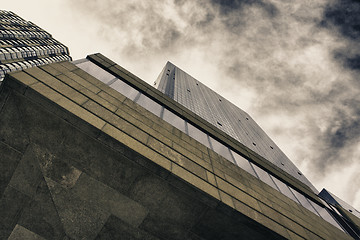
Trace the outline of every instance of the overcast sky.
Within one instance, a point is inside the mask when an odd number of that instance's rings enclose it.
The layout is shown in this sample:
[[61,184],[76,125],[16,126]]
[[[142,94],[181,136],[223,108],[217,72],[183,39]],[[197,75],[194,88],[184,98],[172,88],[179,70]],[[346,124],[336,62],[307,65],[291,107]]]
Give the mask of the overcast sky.
[[214,0],[163,0],[132,1],[118,0],[53,0],[11,1],[0,0],[0,8],[13,12],[43,28],[68,47],[74,60],[83,58],[92,53],[100,52],[152,85],[166,61],[170,61],[250,114],[254,119],[319,190],[326,188],[360,211],[360,2],[355,0],[243,0],[236,1]]

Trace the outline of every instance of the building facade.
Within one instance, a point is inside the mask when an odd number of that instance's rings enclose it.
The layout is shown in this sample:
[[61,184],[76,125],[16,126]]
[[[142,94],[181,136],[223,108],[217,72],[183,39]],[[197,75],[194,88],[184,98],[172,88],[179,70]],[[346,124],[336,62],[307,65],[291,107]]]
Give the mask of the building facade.
[[[190,239],[194,240],[219,239],[353,239],[338,219],[333,217],[336,211],[318,196],[311,185],[299,173],[297,169],[284,159],[278,164],[275,156],[271,161],[265,150],[274,150],[273,155],[280,156],[279,150],[248,115],[240,110],[231,110],[237,120],[250,123],[241,128],[252,133],[248,137],[237,135],[228,119],[215,117],[207,108],[218,114],[224,114],[208,100],[196,106],[183,104],[189,97],[185,94],[193,94],[192,100],[203,101],[195,95],[203,94],[205,99],[212,99],[228,107],[232,105],[174,66],[167,63],[156,85],[164,84],[160,78],[170,76],[170,80],[184,80],[184,90],[165,84],[166,94],[154,88],[101,54],[93,54],[84,59],[72,62],[60,62],[11,73],[6,76],[0,91],[0,147],[2,154],[1,166],[0,239]],[[177,91],[179,98],[174,97]]]
[[360,239],[360,212],[356,209],[344,201],[327,190],[323,189],[319,194],[319,196],[323,199],[335,210],[337,214],[333,216],[341,223],[341,224],[348,233],[356,239]]
[[[291,161],[256,123],[251,116],[218,94],[173,64],[168,62],[159,76],[155,83],[157,89],[187,108],[238,142],[262,157],[273,165],[297,179],[312,189],[315,193],[319,193],[310,182]],[[233,162],[236,162],[233,152],[225,150],[223,156]]]
[[47,32],[31,22],[23,19],[17,15],[9,11],[0,10],[0,81],[2,81],[6,73],[19,70],[60,61],[71,60],[69,53],[68,48],[56,40]]

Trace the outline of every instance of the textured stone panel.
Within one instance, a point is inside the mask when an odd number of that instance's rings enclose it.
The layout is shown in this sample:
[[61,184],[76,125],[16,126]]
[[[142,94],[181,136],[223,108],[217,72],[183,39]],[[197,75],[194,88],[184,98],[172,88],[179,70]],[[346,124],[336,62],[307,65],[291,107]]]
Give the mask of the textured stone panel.
[[72,190],[79,198],[85,201],[93,202],[100,206],[100,207],[131,225],[136,227],[141,224],[141,223],[148,213],[148,210],[138,203],[100,182],[92,178],[85,174],[82,174],[79,179],[79,180]]
[[0,151],[1,155],[0,168],[0,195],[1,197],[8,184],[13,174],[17,167],[18,163],[19,163],[22,156],[22,154],[17,151],[6,144],[2,142],[0,142]]
[[207,208],[207,207],[195,199],[190,198],[186,193],[176,190],[178,189],[171,188],[168,195],[161,201],[160,205],[157,205],[156,208],[150,211],[149,215],[144,221],[141,225],[140,228],[161,237],[165,239],[177,239],[182,240],[186,238],[188,230],[197,222]]
[[31,231],[45,238],[45,239],[62,240],[65,235],[62,223],[61,222],[56,208],[55,207],[48,188],[43,178],[40,183],[37,187],[36,192],[32,200],[23,210],[19,219],[17,223]]
[[35,158],[31,147],[28,147],[25,152],[22,158],[13,174],[9,185],[32,198],[35,196],[38,186],[43,178],[43,176],[39,166],[39,163],[36,158]]
[[119,219],[114,216],[110,216],[109,218],[100,232],[96,238],[96,240],[111,240],[115,239],[134,240],[159,240],[158,238],[150,234],[149,233],[138,228],[135,228]]
[[110,213],[103,209],[96,203],[91,201],[87,201],[82,199],[68,189],[63,187],[59,184],[52,180],[46,177],[46,181],[51,193],[51,195],[64,228],[66,234],[72,238],[77,239],[94,239],[98,234],[102,228],[104,224],[110,215]]
[[19,240],[23,239],[30,240],[45,240],[44,238],[29,230],[23,227],[22,226],[17,224],[8,239],[9,240]]
[[0,124],[0,133],[1,141],[3,141],[7,144],[19,151],[24,152],[29,141],[28,129],[22,124],[20,124],[25,118],[23,113],[20,108],[24,103],[18,98],[14,97],[13,91],[9,96],[4,107],[1,110],[0,115],[1,113]]
[[253,221],[239,214],[234,213],[232,217],[218,211],[211,209],[205,213],[201,219],[192,230],[195,233],[199,235],[208,240],[216,240],[220,239],[225,240],[244,239],[249,240],[262,240],[266,239],[269,240],[278,239],[285,240],[286,238],[280,236],[274,233],[262,226],[257,224]]
[[9,186],[5,190],[0,200],[0,239],[7,239],[10,234],[15,226],[22,212],[24,207],[28,205],[31,200],[28,196],[24,194]]

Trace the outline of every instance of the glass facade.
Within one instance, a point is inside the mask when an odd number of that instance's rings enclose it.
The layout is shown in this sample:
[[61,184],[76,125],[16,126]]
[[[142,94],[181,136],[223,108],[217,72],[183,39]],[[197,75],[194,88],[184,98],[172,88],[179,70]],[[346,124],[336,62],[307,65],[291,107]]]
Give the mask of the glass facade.
[[276,166],[294,177],[308,186],[316,193],[319,193],[316,189],[304,175],[299,174],[299,170],[276,145],[248,114],[200,82],[168,61],[155,83],[156,88],[176,101],[197,115],[256,153],[263,157]]

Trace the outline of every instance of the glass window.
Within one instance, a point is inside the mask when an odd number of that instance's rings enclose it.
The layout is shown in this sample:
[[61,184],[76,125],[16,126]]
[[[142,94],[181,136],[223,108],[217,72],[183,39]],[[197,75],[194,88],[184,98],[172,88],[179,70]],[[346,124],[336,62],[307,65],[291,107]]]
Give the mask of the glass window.
[[233,155],[235,162],[239,167],[256,177],[257,177],[254,170],[250,164],[250,163],[247,159],[243,157],[239,154],[231,150],[230,150],[232,155]]
[[151,99],[145,95],[144,94],[140,94],[140,96],[136,102],[143,107],[157,116],[160,117],[160,113],[161,113],[162,106]]
[[185,121],[181,118],[167,109],[165,107],[164,109],[163,116],[162,116],[164,120],[180,130],[184,132],[186,132],[185,127]]
[[197,128],[192,125],[193,124],[187,123],[188,129],[188,135],[190,136],[204,145],[209,148],[210,147],[207,134],[206,134]]
[[253,167],[259,178],[260,179],[264,182],[268,184],[270,186],[277,190],[278,190],[278,189],[272,180],[269,174],[265,171],[254,164],[251,164]]
[[103,82],[107,84],[109,82],[115,78],[115,76],[106,71],[90,61],[86,61],[84,62],[83,62],[76,64],[77,66]]
[[117,80],[111,84],[110,87],[114,88],[116,90],[121,93],[128,98],[132,100],[134,100],[137,95],[140,92],[130,86],[124,82],[120,80]]
[[228,160],[232,162],[234,162],[234,161],[231,155],[229,148],[224,145],[211,137],[209,137],[212,149],[217,153],[222,156]]
[[319,215],[315,210],[306,197],[292,188],[290,186],[289,189],[290,189],[293,194],[294,192],[294,194],[299,201],[301,205],[311,211],[317,215]]
[[316,210],[322,218],[333,225],[342,230],[342,229],[330,214],[327,209],[322,207],[316,203],[309,199],[308,199],[311,204]]
[[281,193],[282,193],[297,203],[299,203],[299,202],[294,195],[290,190],[288,186],[284,183],[275,177],[273,176],[271,176],[273,180],[279,189]]

